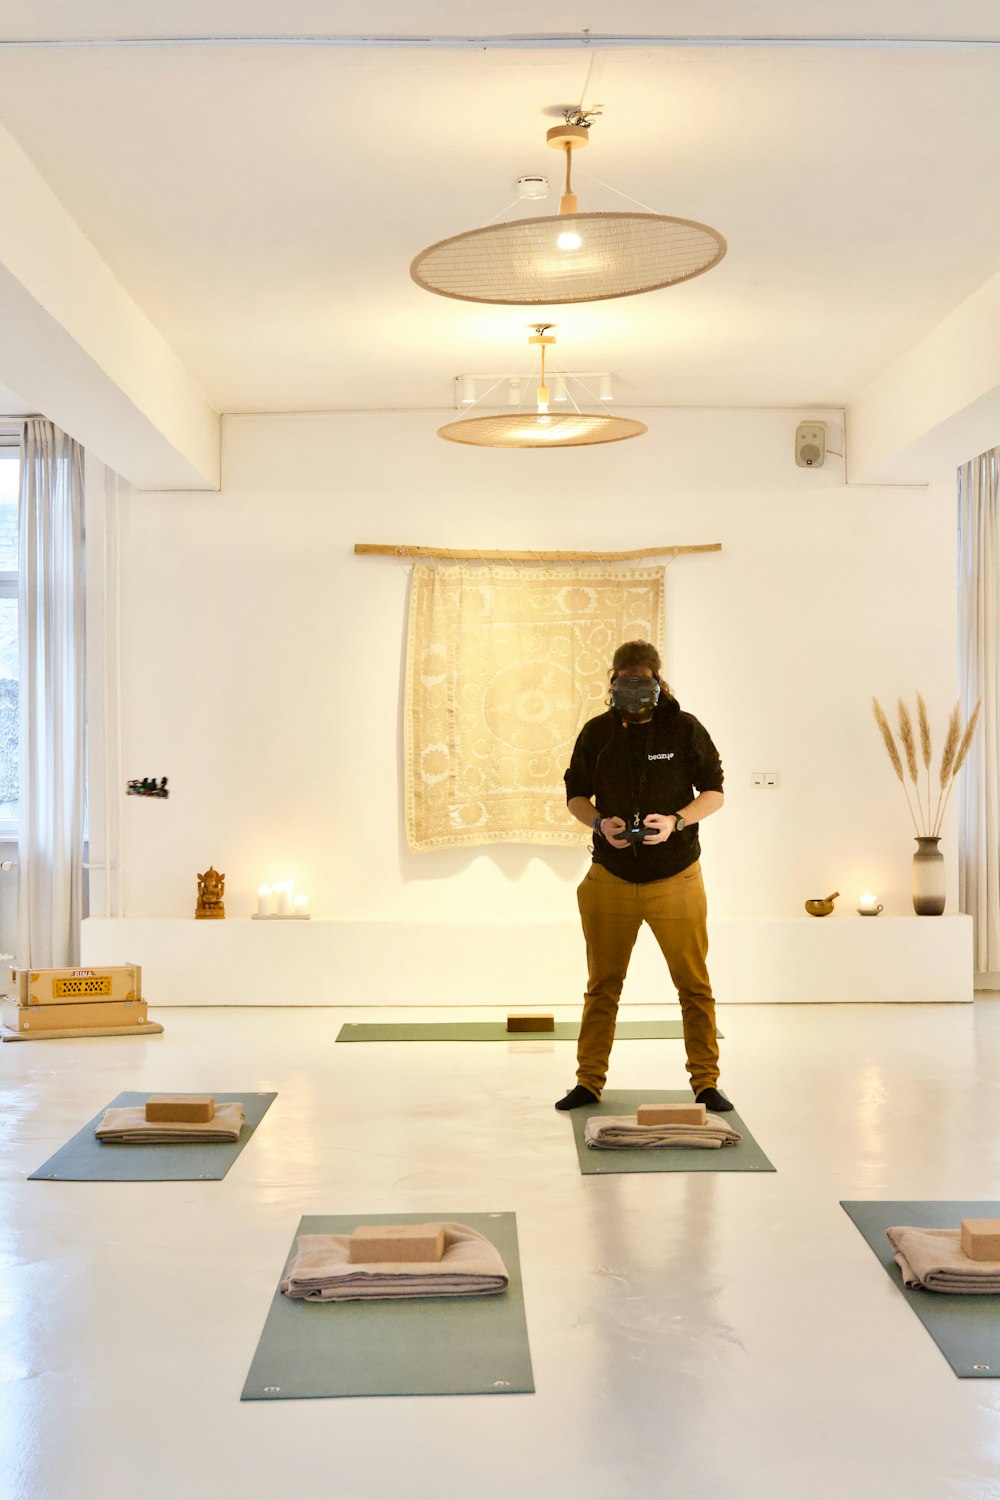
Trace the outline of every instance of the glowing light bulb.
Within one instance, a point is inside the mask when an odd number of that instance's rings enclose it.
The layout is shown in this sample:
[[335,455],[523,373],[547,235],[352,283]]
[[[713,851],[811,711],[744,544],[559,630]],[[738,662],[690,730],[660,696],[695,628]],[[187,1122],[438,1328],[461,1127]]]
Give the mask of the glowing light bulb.
[[559,234],[557,238],[557,244],[560,249],[567,251],[575,250],[580,248],[582,244],[581,236],[577,232],[569,230]]

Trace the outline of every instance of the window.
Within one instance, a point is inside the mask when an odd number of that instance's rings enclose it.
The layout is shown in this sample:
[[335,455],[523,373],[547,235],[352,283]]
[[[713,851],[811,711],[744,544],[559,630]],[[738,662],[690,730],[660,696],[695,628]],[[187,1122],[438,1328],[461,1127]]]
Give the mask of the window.
[[18,689],[19,667],[18,623],[18,526],[19,448],[16,439],[6,439],[0,434],[0,838],[16,837],[18,829]]

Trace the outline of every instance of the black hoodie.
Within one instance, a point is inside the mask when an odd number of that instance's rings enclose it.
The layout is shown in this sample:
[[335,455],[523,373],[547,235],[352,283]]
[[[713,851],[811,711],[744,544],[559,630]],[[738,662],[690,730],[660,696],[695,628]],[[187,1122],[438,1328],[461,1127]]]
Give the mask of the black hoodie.
[[[723,791],[723,771],[718,752],[706,730],[694,716],[681,710],[676,698],[663,693],[649,723],[624,725],[620,714],[612,709],[586,722],[578,737],[565,776],[567,801],[575,797],[594,798],[601,817],[618,816],[631,825],[637,812],[641,821],[648,813],[673,814],[689,804],[697,793],[707,790]],[[593,859],[617,876],[632,883],[646,883],[679,873],[700,858],[698,824],[692,824],[658,845],[618,850],[595,833]]]

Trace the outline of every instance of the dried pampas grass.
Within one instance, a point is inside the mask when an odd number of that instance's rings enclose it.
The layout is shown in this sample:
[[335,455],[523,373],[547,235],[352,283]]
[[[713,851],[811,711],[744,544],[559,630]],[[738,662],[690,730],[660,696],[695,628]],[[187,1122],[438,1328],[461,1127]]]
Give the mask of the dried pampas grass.
[[[930,770],[932,743],[929,718],[923,696],[917,694],[917,722],[920,740],[920,756],[927,774],[927,813],[921,805],[918,777],[917,748],[912,717],[908,707],[900,697],[897,703],[898,730],[902,756],[885,713],[877,699],[872,699],[873,713],[896,776],[903,786],[908,808],[918,837],[938,837],[954,782],[967,757],[976,731],[982,700],[978,701],[963,731],[958,702],[950,715],[940,766],[938,803],[932,820],[930,813]],[[904,774],[903,756],[915,791],[920,820],[915,816]]]
[[952,773],[953,777],[958,774],[968,753],[974,734],[981,708],[982,699],[980,698],[977,703],[964,732],[956,756]]
[[917,698],[918,722],[921,746],[921,755],[925,769],[929,771],[932,754],[932,745],[929,721],[925,702],[922,695],[918,693]]
[[921,756],[925,770],[926,784],[926,796],[927,822],[930,823],[931,788],[930,767],[932,755],[932,743],[929,719],[925,702],[922,696],[919,692],[917,696],[917,715],[920,738]]
[[914,734],[912,720],[908,709],[901,698],[897,701],[897,709],[900,740],[902,744],[911,781],[916,788],[918,774]]
[[956,701],[951,714],[943,752],[940,773],[940,786],[942,790],[946,787],[955,757],[961,735],[959,703]]
[[977,702],[958,744],[950,770],[950,774],[942,805],[939,798],[939,811],[935,821],[934,835],[939,835],[950,794],[958,774],[967,756],[975,734],[982,703],[981,696]]
[[903,782],[903,770],[901,760],[886,716],[877,699],[873,697],[872,702],[873,712],[895,772],[899,780]]
[[892,765],[898,779],[903,786],[908,808],[915,828],[919,831],[916,819],[914,815],[904,778],[902,762],[886,715],[877,699],[873,697],[872,704],[873,712]]

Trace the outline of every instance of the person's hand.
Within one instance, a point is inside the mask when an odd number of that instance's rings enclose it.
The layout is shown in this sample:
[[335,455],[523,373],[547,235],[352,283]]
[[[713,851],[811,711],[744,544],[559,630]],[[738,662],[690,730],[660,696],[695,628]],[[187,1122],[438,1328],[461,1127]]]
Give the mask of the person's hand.
[[643,819],[644,826],[652,831],[643,838],[643,846],[649,846],[666,842],[674,831],[675,821],[674,815],[650,814]]
[[616,849],[628,849],[629,841],[619,837],[626,827],[625,821],[618,817],[607,817],[602,819],[598,829],[607,843]]

